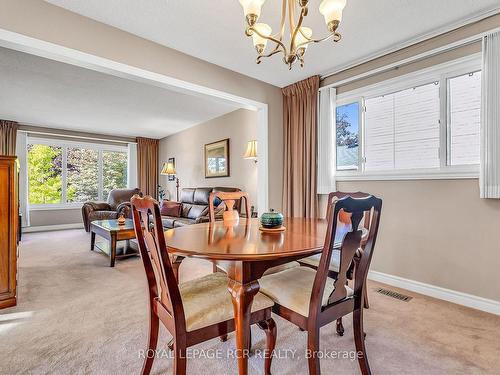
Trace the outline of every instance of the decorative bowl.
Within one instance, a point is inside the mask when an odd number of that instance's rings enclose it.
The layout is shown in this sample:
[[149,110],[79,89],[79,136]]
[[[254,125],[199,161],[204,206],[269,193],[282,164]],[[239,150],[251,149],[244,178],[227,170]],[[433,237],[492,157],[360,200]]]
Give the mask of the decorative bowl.
[[261,215],[260,222],[263,228],[270,228],[281,227],[283,223],[283,219],[284,219],[282,214],[274,211],[272,208],[270,211]]

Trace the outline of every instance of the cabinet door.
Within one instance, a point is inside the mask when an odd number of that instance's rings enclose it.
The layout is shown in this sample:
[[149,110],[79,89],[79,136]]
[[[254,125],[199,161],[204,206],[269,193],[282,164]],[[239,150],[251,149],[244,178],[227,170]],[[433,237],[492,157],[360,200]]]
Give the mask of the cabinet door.
[[17,243],[16,239],[18,214],[17,190],[15,158],[10,158],[0,157],[0,192],[0,308],[14,306],[16,302]]

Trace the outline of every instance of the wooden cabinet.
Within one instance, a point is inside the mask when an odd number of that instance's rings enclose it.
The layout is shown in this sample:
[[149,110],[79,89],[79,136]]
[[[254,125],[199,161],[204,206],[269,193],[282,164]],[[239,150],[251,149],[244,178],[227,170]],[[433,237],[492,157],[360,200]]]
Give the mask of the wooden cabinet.
[[18,185],[17,181],[18,175],[18,171],[16,157],[4,156],[0,156],[0,309],[16,305],[17,267],[17,240],[19,211],[18,192]]

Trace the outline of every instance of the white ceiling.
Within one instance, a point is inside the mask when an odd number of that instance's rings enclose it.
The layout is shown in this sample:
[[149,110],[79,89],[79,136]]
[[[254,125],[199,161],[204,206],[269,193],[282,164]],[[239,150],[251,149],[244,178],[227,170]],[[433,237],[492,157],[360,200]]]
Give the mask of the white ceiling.
[[[344,38],[339,44],[325,43],[310,46],[307,52],[305,66],[302,70],[297,64],[290,73],[277,55],[259,65],[255,65],[255,53],[251,40],[244,35],[244,19],[241,7],[237,0],[219,0],[215,1],[197,0],[150,0],[146,1],[130,0],[45,0],[50,3],[194,56],[244,74],[281,87],[312,75],[325,73],[342,68],[349,64],[394,48],[424,36],[445,30],[491,11],[500,11],[500,2],[496,0],[348,0],[340,30]],[[325,34],[326,28],[322,17],[318,11],[319,0],[311,1],[305,26],[312,26],[317,36]],[[279,24],[280,0],[268,0],[263,7],[261,21],[268,23],[276,30]]]
[[0,48],[0,118],[18,121],[22,123],[63,129],[121,136],[161,138],[238,109],[235,105],[206,96],[194,96],[97,72],[8,49]]

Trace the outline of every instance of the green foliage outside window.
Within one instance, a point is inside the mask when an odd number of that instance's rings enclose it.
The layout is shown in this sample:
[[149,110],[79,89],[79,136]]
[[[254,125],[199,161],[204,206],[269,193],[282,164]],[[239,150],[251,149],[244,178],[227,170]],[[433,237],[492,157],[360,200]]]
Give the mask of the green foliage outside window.
[[[125,188],[127,184],[127,168],[128,158],[126,152],[114,151],[100,151],[93,149],[51,146],[40,144],[29,144],[27,149],[29,204],[48,204],[75,203],[89,201],[106,200],[110,190],[117,188]],[[99,160],[100,156],[102,160],[102,193],[99,197]],[[63,153],[66,161],[65,177],[63,181]],[[63,187],[66,183],[66,194],[63,198]]]
[[48,204],[61,203],[62,195],[62,148],[43,145],[28,145],[28,164],[29,204]]

